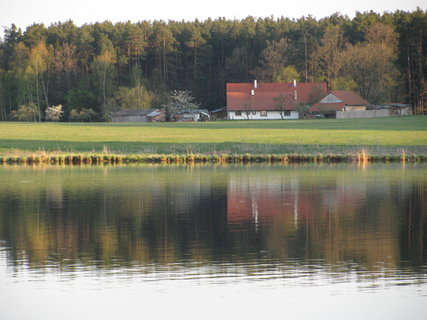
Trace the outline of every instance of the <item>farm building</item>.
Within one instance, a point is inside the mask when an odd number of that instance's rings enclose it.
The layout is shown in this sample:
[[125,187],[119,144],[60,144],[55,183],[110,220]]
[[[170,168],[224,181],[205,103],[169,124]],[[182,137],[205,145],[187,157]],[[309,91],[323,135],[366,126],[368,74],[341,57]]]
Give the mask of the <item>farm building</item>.
[[221,107],[223,108],[220,108],[213,110],[210,111],[211,116],[211,120],[222,120],[227,119],[227,108],[225,107]]
[[351,91],[332,91],[318,102],[313,105],[310,109],[310,111],[315,113],[317,112],[327,114],[330,116],[335,116],[336,112],[345,111],[362,111],[366,110],[369,104],[368,102],[356,93]]
[[201,109],[203,110],[187,110],[183,111],[173,114],[172,119],[172,121],[183,122],[189,122],[206,121],[210,120],[210,115],[208,110]]
[[165,120],[165,114],[163,110],[155,109],[126,109],[113,113],[111,117],[113,122],[160,122]]
[[227,83],[226,87],[227,95],[227,115],[228,119],[242,119],[253,120],[276,119],[299,119],[298,105],[307,104],[318,96],[324,96],[327,92],[327,87],[326,83],[295,83],[264,83],[258,83],[256,80],[252,83]]
[[397,116],[412,115],[412,106],[408,104],[396,103],[388,103],[388,104],[380,106],[378,106],[374,107],[377,109],[386,109],[390,110],[390,115]]

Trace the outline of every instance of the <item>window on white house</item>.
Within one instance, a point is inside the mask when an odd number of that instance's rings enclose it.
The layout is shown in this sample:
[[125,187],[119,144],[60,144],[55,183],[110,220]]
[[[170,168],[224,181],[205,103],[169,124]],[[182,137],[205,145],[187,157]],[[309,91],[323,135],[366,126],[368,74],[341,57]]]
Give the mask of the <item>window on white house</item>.
[[287,110],[283,111],[284,118],[285,117],[289,117],[291,115],[291,111],[290,110]]
[[252,115],[256,115],[256,111],[251,111]]
[[235,116],[241,116],[242,115],[241,111],[235,111]]
[[260,116],[267,116],[267,111],[260,111]]

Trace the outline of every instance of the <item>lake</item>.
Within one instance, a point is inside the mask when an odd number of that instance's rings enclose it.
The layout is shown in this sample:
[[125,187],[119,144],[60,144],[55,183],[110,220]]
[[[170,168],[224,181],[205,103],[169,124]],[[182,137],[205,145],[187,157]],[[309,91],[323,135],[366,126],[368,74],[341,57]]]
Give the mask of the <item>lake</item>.
[[6,319],[278,319],[424,319],[427,309],[427,164],[352,164],[246,165],[194,165],[62,166],[36,166],[0,165],[0,319]]

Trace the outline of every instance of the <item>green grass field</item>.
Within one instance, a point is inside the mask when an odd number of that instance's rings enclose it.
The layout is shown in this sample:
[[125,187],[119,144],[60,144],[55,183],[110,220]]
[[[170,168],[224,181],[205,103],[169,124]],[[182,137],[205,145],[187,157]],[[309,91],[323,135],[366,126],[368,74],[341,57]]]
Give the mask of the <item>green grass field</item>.
[[24,153],[40,151],[79,152],[101,152],[106,150],[116,153],[234,153],[304,153],[308,154],[325,153],[356,153],[364,148],[371,154],[399,154],[404,149],[406,153],[427,154],[427,116],[411,116],[407,117],[373,118],[369,119],[332,119],[285,121],[229,121],[198,123],[168,123],[128,124],[96,123],[32,123],[0,122],[0,154]]

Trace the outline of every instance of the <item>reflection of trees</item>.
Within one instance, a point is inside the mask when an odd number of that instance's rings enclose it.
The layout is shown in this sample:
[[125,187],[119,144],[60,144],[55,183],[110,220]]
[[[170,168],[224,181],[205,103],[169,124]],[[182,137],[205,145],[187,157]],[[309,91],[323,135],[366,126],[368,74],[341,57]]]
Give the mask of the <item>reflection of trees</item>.
[[[26,259],[35,266],[42,266],[50,263],[71,265],[77,262],[90,264],[98,261],[104,265],[153,262],[165,263],[184,258],[190,258],[194,255],[204,256],[206,248],[211,248],[212,254],[216,254],[220,232],[217,228],[225,228],[225,221],[220,215],[225,213],[225,192],[220,183],[222,177],[187,167],[178,169],[158,167],[154,169],[146,168],[138,175],[125,170],[108,168],[85,169],[85,173],[79,172],[74,175],[66,169],[44,175],[47,171],[28,172],[13,179],[0,193],[0,238],[7,242],[13,263],[17,263]],[[28,183],[16,184],[20,180],[37,180],[37,183]]]
[[[344,166],[324,168],[309,166],[296,169],[292,167],[242,166],[214,169],[210,167],[141,167],[137,169],[122,167],[28,169],[8,167],[0,168],[9,178],[0,188],[0,239],[8,251],[10,262],[18,265],[26,260],[34,267],[54,266],[70,268],[77,263],[88,265],[94,264],[109,268],[126,265],[167,264],[185,261],[205,262],[268,259],[273,258],[285,263],[292,261],[318,261],[334,266],[351,262],[364,268],[396,269],[401,260],[410,261],[414,267],[423,265],[426,254],[424,245],[426,241],[425,220],[427,192],[425,179],[420,173],[424,168],[405,169],[404,174],[392,165],[388,167],[370,168],[362,171]],[[28,180],[32,183],[16,183]]]
[[426,255],[427,249],[425,245],[427,242],[426,222],[427,202],[427,186],[423,181],[419,181],[413,184],[413,191],[406,197],[401,199],[405,214],[402,220],[402,228],[399,230],[402,241],[401,252],[402,260],[406,261],[416,266],[420,266],[426,263]]

